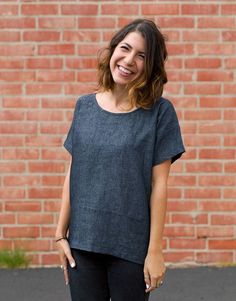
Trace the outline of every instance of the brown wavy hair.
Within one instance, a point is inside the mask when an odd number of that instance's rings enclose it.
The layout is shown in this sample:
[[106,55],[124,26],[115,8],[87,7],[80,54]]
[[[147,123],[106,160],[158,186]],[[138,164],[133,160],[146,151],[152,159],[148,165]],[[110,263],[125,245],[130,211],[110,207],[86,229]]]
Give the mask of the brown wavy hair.
[[167,83],[167,76],[164,65],[167,58],[166,39],[153,21],[145,19],[136,19],[118,31],[112,38],[107,48],[102,49],[99,54],[98,61],[98,87],[99,91],[104,91],[113,90],[114,86],[113,78],[110,69],[110,60],[117,45],[124,39],[126,35],[132,32],[139,32],[145,40],[146,47],[145,52],[145,56],[144,71],[142,75],[127,85],[131,108],[134,106],[141,107],[145,109],[151,108],[154,103],[162,96],[164,83]]

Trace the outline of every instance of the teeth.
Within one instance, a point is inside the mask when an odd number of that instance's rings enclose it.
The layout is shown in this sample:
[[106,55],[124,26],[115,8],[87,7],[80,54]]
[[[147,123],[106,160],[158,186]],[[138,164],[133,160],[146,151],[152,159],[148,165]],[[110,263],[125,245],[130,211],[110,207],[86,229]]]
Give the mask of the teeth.
[[118,69],[127,74],[131,74],[132,72],[125,68],[121,66],[117,67],[120,68]]

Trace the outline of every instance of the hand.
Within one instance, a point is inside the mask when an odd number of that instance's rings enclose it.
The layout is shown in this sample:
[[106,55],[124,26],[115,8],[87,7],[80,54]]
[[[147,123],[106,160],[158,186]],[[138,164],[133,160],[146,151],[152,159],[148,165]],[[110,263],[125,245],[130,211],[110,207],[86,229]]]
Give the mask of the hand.
[[144,280],[146,284],[147,288],[145,291],[146,293],[151,291],[160,286],[162,283],[164,279],[166,269],[165,267],[163,255],[162,251],[158,252],[149,252],[146,257],[145,259],[144,266]]
[[70,247],[68,242],[67,239],[60,239],[57,243],[57,247],[59,251],[59,255],[61,264],[61,268],[63,269],[65,282],[67,286],[69,283],[69,279],[67,267],[68,262],[73,269],[76,265],[74,258],[72,256]]

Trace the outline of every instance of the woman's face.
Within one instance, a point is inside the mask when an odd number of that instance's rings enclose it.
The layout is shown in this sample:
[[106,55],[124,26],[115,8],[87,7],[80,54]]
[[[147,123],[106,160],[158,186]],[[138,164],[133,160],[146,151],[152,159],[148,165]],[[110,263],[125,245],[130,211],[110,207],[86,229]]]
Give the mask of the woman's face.
[[123,86],[140,77],[144,70],[145,56],[145,41],[141,34],[137,32],[132,32],[127,34],[125,38],[117,45],[114,51],[110,60],[110,68],[111,72],[115,85],[119,85]]

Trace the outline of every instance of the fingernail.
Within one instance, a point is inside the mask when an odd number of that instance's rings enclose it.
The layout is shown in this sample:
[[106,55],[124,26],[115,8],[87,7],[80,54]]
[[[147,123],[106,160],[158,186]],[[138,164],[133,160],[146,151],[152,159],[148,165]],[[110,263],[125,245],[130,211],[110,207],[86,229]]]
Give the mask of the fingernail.
[[75,267],[75,263],[73,262],[70,264],[73,269]]
[[148,290],[150,286],[147,284],[146,283],[146,287]]
[[66,282],[66,286],[67,285],[70,283]]

